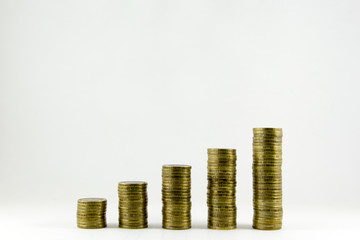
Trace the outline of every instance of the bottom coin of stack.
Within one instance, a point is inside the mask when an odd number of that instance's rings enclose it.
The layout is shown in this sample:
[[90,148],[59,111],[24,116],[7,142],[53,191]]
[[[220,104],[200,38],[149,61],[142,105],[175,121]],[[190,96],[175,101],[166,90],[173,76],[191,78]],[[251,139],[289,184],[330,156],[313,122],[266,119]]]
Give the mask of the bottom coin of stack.
[[171,164],[169,165],[163,165],[162,170],[162,198],[163,206],[162,210],[163,218],[163,222],[162,226],[166,229],[177,230],[182,230],[191,228],[191,166],[187,165]]
[[103,198],[83,198],[78,200],[77,205],[77,226],[80,228],[91,229],[102,228],[106,227],[106,212],[107,200]]
[[126,181],[122,182],[119,182],[118,186],[119,204],[119,228],[135,229],[146,228],[148,227],[148,223],[147,219],[148,215],[147,210],[147,183],[142,181]]
[[236,149],[208,149],[208,190],[207,194],[208,216],[208,228],[220,230],[230,230],[236,228],[236,219],[237,215],[236,202]]
[[281,175],[282,155],[282,128],[253,128],[254,135],[253,140],[253,186],[254,194],[253,201],[254,207],[253,228],[261,230],[276,230],[281,229],[282,225],[283,208],[282,207],[282,179]]

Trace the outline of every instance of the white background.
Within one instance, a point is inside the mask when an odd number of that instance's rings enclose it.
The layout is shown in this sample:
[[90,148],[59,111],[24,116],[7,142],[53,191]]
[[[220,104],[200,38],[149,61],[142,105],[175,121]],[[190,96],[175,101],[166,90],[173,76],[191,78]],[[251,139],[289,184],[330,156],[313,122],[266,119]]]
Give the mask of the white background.
[[[128,239],[193,239],[197,238],[220,239],[305,239],[359,237],[360,211],[359,90],[360,70],[360,2],[356,0],[286,0],[282,1],[238,0],[130,0],[84,0],[40,1],[0,0],[0,235],[1,239]],[[283,127],[283,152],[284,220],[282,230],[273,232],[252,230],[252,175],[252,127]],[[236,148],[238,157],[237,196],[239,229],[232,231],[207,230],[206,185],[207,147]],[[193,229],[186,231],[170,231],[161,229],[161,166],[168,163],[192,164]],[[117,182],[123,180],[148,180],[149,206],[149,229],[131,231],[117,228]],[[94,197],[108,198],[108,228],[99,230],[76,229],[76,202],[79,197]]]

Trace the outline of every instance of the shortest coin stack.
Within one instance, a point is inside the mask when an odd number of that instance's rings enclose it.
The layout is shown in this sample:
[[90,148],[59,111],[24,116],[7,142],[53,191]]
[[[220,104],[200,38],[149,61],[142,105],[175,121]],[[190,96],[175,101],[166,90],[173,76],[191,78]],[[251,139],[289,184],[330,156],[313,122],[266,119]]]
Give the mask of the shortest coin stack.
[[148,227],[148,223],[147,219],[148,215],[147,210],[147,183],[142,181],[126,181],[122,182],[119,182],[118,186],[119,204],[119,228],[135,229],[146,228]]
[[80,228],[91,229],[102,228],[106,227],[106,212],[107,200],[103,198],[83,198],[78,200],[77,209],[77,226]]

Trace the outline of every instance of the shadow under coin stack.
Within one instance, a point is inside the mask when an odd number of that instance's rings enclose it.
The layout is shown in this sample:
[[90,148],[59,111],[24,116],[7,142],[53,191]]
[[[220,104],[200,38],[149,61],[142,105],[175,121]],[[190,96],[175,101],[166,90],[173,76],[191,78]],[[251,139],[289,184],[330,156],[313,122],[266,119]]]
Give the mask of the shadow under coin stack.
[[163,218],[163,228],[167,229],[178,230],[182,230],[191,228],[191,166],[185,165],[172,164],[170,165],[163,165],[162,170],[162,198],[163,206],[162,210]]
[[118,183],[119,209],[119,228],[135,229],[146,228],[148,227],[148,223],[147,219],[148,215],[147,210],[147,183],[142,181],[126,181]]
[[253,139],[253,201],[254,207],[253,228],[261,230],[276,230],[281,229],[282,225],[283,208],[282,207],[282,175],[281,171],[282,161],[282,128],[254,128],[253,131],[254,134]]
[[208,228],[212,229],[225,230],[235,229],[236,227],[236,186],[236,149],[208,149],[208,190],[207,194],[208,216]]
[[107,200],[103,198],[83,198],[78,200],[77,205],[77,226],[80,228],[91,229],[102,228],[106,227],[106,212]]

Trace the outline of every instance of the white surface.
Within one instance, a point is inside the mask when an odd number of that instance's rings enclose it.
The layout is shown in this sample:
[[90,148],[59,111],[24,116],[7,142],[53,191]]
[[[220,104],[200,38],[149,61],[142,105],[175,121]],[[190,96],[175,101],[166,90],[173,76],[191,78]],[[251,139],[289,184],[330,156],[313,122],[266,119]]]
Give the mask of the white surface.
[[[83,236],[97,238],[128,234],[129,238],[144,238],[148,235],[177,238],[186,235],[214,238],[230,236],[239,239],[243,236],[317,238],[321,236],[360,235],[354,228],[359,225],[360,179],[359,123],[360,119],[360,70],[360,2],[356,0],[297,0],[275,1],[234,0],[226,1],[202,0],[138,0],[124,1],[66,0],[62,1],[48,0],[0,0],[0,196],[0,234],[17,238],[24,234],[30,238]],[[252,159],[252,127],[282,127],[284,131],[283,176],[285,217],[283,230],[275,233],[262,232],[242,229],[232,232],[213,232],[203,229],[195,229],[181,233],[152,229],[132,233],[116,229],[96,231],[80,231],[74,227],[74,210],[78,197],[106,197],[113,205],[108,214],[113,214],[112,223],[116,222],[117,182],[125,180],[147,180],[154,225],[161,217],[161,165],[175,163],[192,165],[192,187],[193,215],[200,225],[206,223],[206,147],[236,147],[238,158],[238,189],[239,223],[251,225],[252,193],[251,165]]]
[[78,229],[75,225],[75,211],[74,206],[68,207],[61,206],[56,208],[53,206],[42,206],[42,207],[19,209],[1,209],[2,215],[0,222],[2,229],[1,233],[2,239],[27,239],[31,238],[38,239],[180,239],[271,239],[359,239],[360,235],[359,226],[359,222],[360,212],[349,208],[326,208],[288,207],[284,218],[285,222],[282,230],[278,231],[265,231],[253,230],[251,227],[251,214],[245,209],[240,209],[238,216],[239,221],[237,229],[228,231],[210,230],[206,228],[206,211],[193,211],[193,229],[179,231],[161,229],[161,219],[155,216],[160,216],[160,210],[151,209],[150,220],[148,229],[135,230],[121,229],[117,227],[117,223],[116,208],[111,209],[109,216],[107,228],[90,230],[86,229]]

